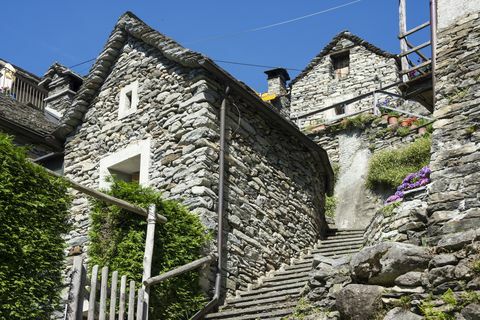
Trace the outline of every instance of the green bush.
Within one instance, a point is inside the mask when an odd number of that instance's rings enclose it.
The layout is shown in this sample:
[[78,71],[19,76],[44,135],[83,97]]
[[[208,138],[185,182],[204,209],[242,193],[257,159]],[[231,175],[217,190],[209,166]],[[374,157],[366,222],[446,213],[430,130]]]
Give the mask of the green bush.
[[67,220],[70,201],[65,184],[58,179],[52,178],[42,169],[30,163],[27,159],[25,149],[13,146],[11,139],[0,133],[0,291],[0,319],[49,319],[52,313],[58,306],[60,289],[62,288],[62,274],[65,244],[62,235],[68,232],[69,226]]
[[367,179],[367,186],[371,189],[382,188],[386,188],[390,190],[395,190],[396,188],[408,174],[417,171],[428,164],[430,160],[430,152],[431,140],[429,136],[425,136],[400,149],[390,149],[379,152],[373,155],[370,161]]
[[333,218],[334,216],[335,218],[335,212],[337,200],[336,199],[334,196],[326,196],[325,201],[325,216]]
[[[174,201],[162,200],[161,194],[150,188],[141,187],[137,184],[120,181],[114,181],[109,194],[146,208],[152,203],[156,204],[157,212],[167,217],[168,223],[157,225],[156,229],[152,270],[152,275],[160,274],[200,258],[201,250],[210,238],[197,216],[188,212],[184,207]],[[146,222],[144,218],[117,207],[94,200],[94,207],[91,214],[92,222],[90,233],[91,244],[89,248],[89,255],[93,265],[109,266],[110,270],[117,270],[122,275],[126,275],[140,284],[143,267],[143,259],[146,231]],[[151,293],[151,314],[153,319],[185,319],[192,315],[202,307],[205,300],[199,286],[199,272],[189,272],[153,287]]]

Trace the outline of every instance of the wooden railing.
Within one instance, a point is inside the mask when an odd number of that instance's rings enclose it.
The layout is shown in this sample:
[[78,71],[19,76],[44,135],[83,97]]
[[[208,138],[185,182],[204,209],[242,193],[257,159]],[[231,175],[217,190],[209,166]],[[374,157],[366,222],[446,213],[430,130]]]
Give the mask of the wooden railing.
[[[399,33],[398,38],[400,42],[401,53],[398,55],[401,62],[401,68],[400,72],[403,82],[406,82],[422,75],[431,74],[432,70],[432,60],[425,55],[420,50],[431,47],[432,43],[431,39],[418,45],[414,45],[408,41],[408,37],[426,28],[431,26],[431,22],[428,21],[407,31],[406,2],[406,0],[399,0]],[[416,54],[420,62],[416,63],[410,57],[412,54]]]
[[44,100],[47,96],[47,90],[41,88],[35,84],[28,80],[21,77],[17,76],[13,83],[12,88],[6,93],[15,99],[20,102],[33,105],[35,107],[40,110],[44,110],[45,104]]

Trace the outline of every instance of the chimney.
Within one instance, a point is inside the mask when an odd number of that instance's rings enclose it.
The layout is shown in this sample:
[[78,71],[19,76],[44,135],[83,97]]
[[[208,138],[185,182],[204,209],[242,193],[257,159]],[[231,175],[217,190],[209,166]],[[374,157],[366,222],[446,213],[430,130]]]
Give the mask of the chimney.
[[46,104],[45,111],[59,119],[61,118],[66,110],[71,104],[76,93],[83,82],[83,78],[79,75],[67,68],[55,62],[48,70],[39,84],[41,86],[48,90],[48,95],[45,99]]
[[273,94],[280,96],[284,95],[288,93],[286,83],[290,78],[288,72],[283,68],[277,68],[265,71],[265,74],[267,74],[268,89],[268,93]]
[[276,96],[272,99],[269,99],[273,106],[275,106],[284,117],[289,118],[289,114],[290,100],[289,91],[287,88],[287,82],[290,78],[288,72],[283,68],[275,68],[264,72],[267,74],[268,90],[268,94]]

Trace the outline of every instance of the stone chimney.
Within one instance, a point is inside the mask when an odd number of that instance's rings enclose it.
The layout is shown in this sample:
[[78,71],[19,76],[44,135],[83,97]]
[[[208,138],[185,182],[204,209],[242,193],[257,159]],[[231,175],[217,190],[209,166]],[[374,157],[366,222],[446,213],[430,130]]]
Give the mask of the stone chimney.
[[41,86],[48,90],[48,95],[44,101],[46,102],[45,111],[50,114],[59,119],[61,118],[66,110],[71,104],[76,93],[83,82],[83,78],[68,68],[57,63],[54,63],[48,70],[39,84]]
[[288,72],[283,68],[275,68],[264,72],[267,74],[268,90],[268,94],[275,95],[275,98],[270,101],[279,111],[282,115],[288,118],[289,114],[290,100],[289,91],[287,87],[287,82],[290,78]]

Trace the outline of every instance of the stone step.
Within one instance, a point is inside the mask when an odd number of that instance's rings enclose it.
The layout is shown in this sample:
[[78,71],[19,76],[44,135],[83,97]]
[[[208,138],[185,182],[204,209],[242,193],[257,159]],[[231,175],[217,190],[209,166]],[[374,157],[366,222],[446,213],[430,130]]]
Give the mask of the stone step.
[[265,287],[261,288],[253,289],[249,291],[240,292],[240,296],[243,297],[255,295],[264,293],[273,292],[275,291],[278,292],[284,291],[295,288],[303,288],[306,282],[297,282],[290,284],[284,285],[280,287]]
[[[285,275],[300,272],[307,272],[311,270],[311,267],[299,266],[298,268],[290,269],[286,270],[278,271],[272,274],[275,276]],[[294,266],[293,264],[292,266]]]
[[354,250],[358,250],[363,246],[359,244],[342,244],[344,245],[339,245],[334,247],[328,246],[321,247],[317,249],[312,250],[311,254],[316,255],[314,254],[319,254],[336,251],[340,251],[350,249]]
[[311,270],[307,270],[309,271],[297,272],[299,273],[294,273],[283,275],[275,275],[271,277],[264,278],[263,281],[265,283],[277,281],[293,279],[297,279],[301,278],[306,277],[308,276]]
[[318,245],[325,245],[339,243],[350,243],[355,242],[363,243],[363,237],[357,237],[353,238],[328,238],[327,240],[323,240],[319,241]]
[[363,238],[363,234],[343,234],[341,235],[337,235],[328,237],[325,239],[320,239],[320,241],[325,240],[331,240],[344,239],[359,238]]
[[290,302],[286,303],[282,303],[266,305],[259,306],[247,308],[229,310],[225,311],[221,311],[216,313],[212,313],[205,316],[205,319],[232,319],[239,320],[262,319],[267,319],[272,317],[285,316],[290,315],[293,311],[297,303],[295,302]]
[[[256,296],[252,296],[247,298],[241,299],[235,302],[229,302],[221,311],[227,310],[244,308],[261,305],[274,303],[278,303],[282,301],[290,300],[292,298],[296,298],[300,296],[302,290],[296,289],[294,290],[288,290],[277,293],[275,292],[271,293],[272,295]],[[265,298],[264,296],[269,296]]]
[[[331,257],[340,257],[346,255],[355,253],[359,251],[358,249],[346,249],[342,250],[334,250],[326,252],[322,252],[323,257],[324,256]],[[310,263],[313,259],[313,255],[306,257],[303,260],[307,262],[310,261]]]
[[363,230],[339,230],[329,233],[327,233],[327,237],[329,237],[339,235],[354,234],[363,235],[365,231]]
[[324,244],[320,244],[315,248],[309,251],[311,252],[316,250],[328,248],[329,249],[335,249],[344,246],[359,246],[359,247],[363,246],[363,242],[359,241],[354,241],[350,242],[343,242]]
[[262,300],[284,295],[288,296],[293,295],[297,295],[301,293],[303,289],[303,287],[295,287],[295,288],[277,291],[272,291],[264,293],[260,293],[249,295],[228,299],[227,300],[226,302],[227,306],[234,306],[238,303],[247,302],[253,300],[257,300],[262,301]]
[[290,284],[295,283],[305,283],[307,282],[309,278],[308,273],[306,276],[300,277],[291,278],[283,280],[284,279],[278,279],[272,278],[272,280],[270,281],[264,282],[261,284],[257,284],[253,286],[254,289],[262,287],[281,287],[281,286]]

